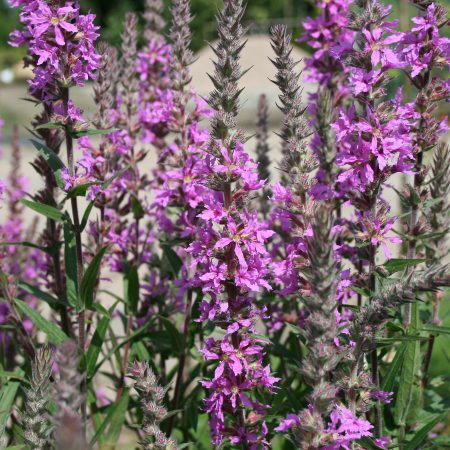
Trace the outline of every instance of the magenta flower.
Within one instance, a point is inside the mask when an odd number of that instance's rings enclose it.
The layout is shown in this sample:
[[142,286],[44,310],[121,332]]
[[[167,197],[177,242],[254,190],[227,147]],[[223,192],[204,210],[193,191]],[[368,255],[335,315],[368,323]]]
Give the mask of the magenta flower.
[[362,438],[363,437],[370,437],[372,434],[370,430],[373,429],[373,425],[366,420],[355,417],[352,412],[348,409],[338,405],[335,410],[332,411],[330,415],[330,422],[327,430],[326,431],[331,434],[339,444],[348,443]]
[[39,1],[37,10],[30,13],[28,21],[31,26],[31,32],[34,38],[38,38],[48,31],[53,31],[56,43],[61,46],[65,45],[66,42],[63,35],[63,30],[73,33],[78,32],[78,27],[71,22],[79,11],[71,6],[66,6],[52,10],[46,2]]
[[292,428],[300,423],[300,421],[299,417],[295,414],[289,413],[286,417],[286,418],[281,420],[279,426],[275,428],[275,431],[283,432],[287,432],[288,431]]
[[400,62],[392,49],[387,46],[398,42],[401,40],[401,34],[397,33],[383,39],[382,36],[385,30],[380,28],[376,28],[372,30],[363,29],[362,32],[366,39],[366,51],[369,51],[371,55],[371,62],[374,69],[381,63],[382,67],[387,67],[391,68],[399,66]]

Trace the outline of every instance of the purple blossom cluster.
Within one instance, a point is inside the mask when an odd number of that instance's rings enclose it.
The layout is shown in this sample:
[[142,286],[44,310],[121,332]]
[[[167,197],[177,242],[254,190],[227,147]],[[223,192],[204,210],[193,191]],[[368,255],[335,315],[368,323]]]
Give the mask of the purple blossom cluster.
[[30,82],[31,93],[41,92],[42,101],[49,103],[56,99],[57,87],[83,86],[87,80],[95,78],[95,72],[98,68],[100,58],[93,44],[98,37],[98,27],[94,25],[94,14],[88,14],[84,15],[80,13],[80,6],[78,2],[61,3],[55,2],[50,3],[40,0],[11,0],[11,5],[15,7],[21,7],[20,20],[24,30],[13,32],[10,38],[10,44],[16,47],[25,45],[29,49],[30,63],[34,65],[34,78]]

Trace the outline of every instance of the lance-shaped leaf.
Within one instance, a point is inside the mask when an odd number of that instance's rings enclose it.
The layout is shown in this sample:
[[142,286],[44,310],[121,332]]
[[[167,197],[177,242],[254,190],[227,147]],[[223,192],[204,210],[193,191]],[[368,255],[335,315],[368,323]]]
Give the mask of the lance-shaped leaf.
[[55,177],[57,183],[60,188],[63,189],[65,185],[62,175],[62,170],[65,169],[65,165],[56,153],[51,149],[39,141],[31,140],[31,141],[34,146],[38,151],[42,157],[47,163],[51,169]]
[[95,255],[87,269],[83,277],[80,289],[80,295],[83,308],[91,310],[93,309],[94,298],[94,294],[98,280],[100,272],[101,264],[103,258],[108,248],[109,247],[104,247]]
[[34,309],[30,307],[27,303],[19,299],[14,300],[16,306],[22,313],[22,314],[27,316],[39,330],[46,334],[50,342],[57,345],[61,344],[69,338],[57,325],[50,321],[46,319],[38,312]]
[[20,202],[27,207],[37,212],[42,215],[55,221],[64,221],[64,213],[58,209],[52,206],[24,199],[21,199]]
[[[420,341],[414,342],[406,342],[406,347],[403,364],[400,373],[400,378],[401,382],[399,388],[396,398],[396,402],[394,412],[394,416],[396,423],[400,426],[404,426],[415,420],[416,411],[420,404],[420,399],[421,393],[419,375],[421,364]],[[411,331],[416,332],[419,327],[419,313],[417,302],[413,304],[413,320],[411,326]]]

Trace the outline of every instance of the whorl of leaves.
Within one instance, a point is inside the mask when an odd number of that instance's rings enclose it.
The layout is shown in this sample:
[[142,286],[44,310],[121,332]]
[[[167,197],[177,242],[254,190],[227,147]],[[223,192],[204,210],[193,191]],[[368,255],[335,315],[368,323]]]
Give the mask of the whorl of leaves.
[[24,439],[29,448],[36,450],[44,450],[51,444],[51,433],[53,428],[50,415],[48,410],[51,398],[50,394],[51,384],[50,380],[52,368],[53,355],[51,348],[45,347],[36,351],[35,358],[32,364],[32,371],[30,383],[30,387],[25,390],[24,411],[21,418]]

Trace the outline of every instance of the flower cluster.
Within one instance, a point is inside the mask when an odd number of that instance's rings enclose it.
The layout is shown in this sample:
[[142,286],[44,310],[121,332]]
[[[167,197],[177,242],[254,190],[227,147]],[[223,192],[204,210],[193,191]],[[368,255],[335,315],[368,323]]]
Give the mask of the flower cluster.
[[13,6],[21,7],[20,20],[24,30],[13,32],[10,39],[10,44],[17,47],[23,45],[28,47],[30,61],[33,66],[34,78],[30,82],[31,93],[41,92],[41,97],[44,102],[52,102],[57,94],[57,87],[83,86],[87,80],[95,78],[95,71],[99,68],[100,58],[93,44],[98,37],[98,28],[94,24],[94,15],[89,13],[85,15],[80,13],[80,6],[78,2],[71,2],[65,5],[61,2],[48,2],[41,0],[15,0],[11,2]]

